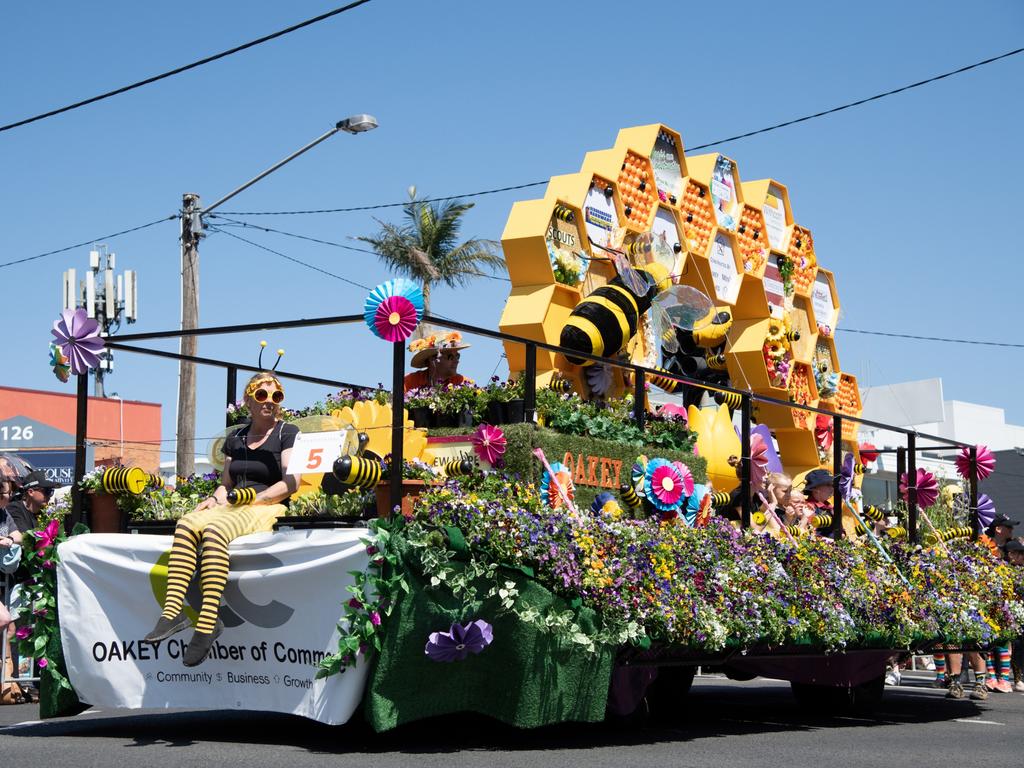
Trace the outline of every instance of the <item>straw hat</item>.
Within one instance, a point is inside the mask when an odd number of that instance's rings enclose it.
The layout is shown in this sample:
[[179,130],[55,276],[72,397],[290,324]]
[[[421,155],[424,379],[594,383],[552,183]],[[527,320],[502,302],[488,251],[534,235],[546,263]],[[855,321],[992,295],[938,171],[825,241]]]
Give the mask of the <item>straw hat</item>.
[[426,368],[430,360],[434,358],[443,350],[462,350],[472,345],[462,343],[462,334],[454,330],[446,333],[436,333],[414,341],[409,345],[409,350],[413,355],[410,365],[414,368]]

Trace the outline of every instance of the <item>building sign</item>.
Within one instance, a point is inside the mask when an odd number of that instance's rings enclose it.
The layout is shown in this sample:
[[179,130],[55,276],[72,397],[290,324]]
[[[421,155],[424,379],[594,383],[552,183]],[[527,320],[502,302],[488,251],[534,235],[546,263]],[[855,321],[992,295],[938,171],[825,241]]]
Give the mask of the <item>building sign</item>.
[[13,416],[0,422],[0,451],[13,451],[38,448],[73,448],[75,441],[74,435],[33,419],[22,416]]
[[767,262],[763,279],[763,284],[770,313],[772,317],[780,318],[784,317],[784,303],[785,299],[784,288],[778,264],[778,256],[772,254]]
[[566,452],[563,459],[563,463],[572,474],[574,485],[595,487],[619,490],[621,472],[623,461],[607,457],[579,454],[574,456],[571,452]]
[[594,177],[584,205],[585,228],[587,237],[598,246],[615,247],[614,234],[617,225],[617,214],[612,187],[606,182]]
[[675,137],[663,130],[658,135],[650,158],[654,172],[657,189],[665,195],[662,202],[669,202],[674,205],[678,204],[682,197],[683,189],[683,178],[678,157]]
[[762,207],[762,211],[765,221],[768,239],[771,247],[780,251],[785,249],[786,231],[786,224],[784,202],[782,190],[774,184],[770,184],[767,197]]
[[471,462],[477,470],[488,470],[493,469],[492,465],[480,458],[476,453],[471,441],[472,435],[454,435],[450,436],[434,436],[428,437],[426,450],[432,458],[432,465],[434,469],[442,472],[448,462],[454,460],[465,460]]
[[832,298],[832,292],[827,276],[819,272],[813,284],[812,299],[812,304],[816,318],[819,324],[833,326],[835,318],[835,307]]

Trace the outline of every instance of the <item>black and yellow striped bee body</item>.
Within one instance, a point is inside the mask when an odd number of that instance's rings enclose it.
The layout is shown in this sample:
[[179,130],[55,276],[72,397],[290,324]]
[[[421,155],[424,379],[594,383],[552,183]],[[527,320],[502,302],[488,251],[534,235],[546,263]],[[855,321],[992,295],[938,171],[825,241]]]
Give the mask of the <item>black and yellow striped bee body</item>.
[[575,214],[573,210],[560,204],[556,204],[554,214],[558,220],[568,223],[573,223],[575,220]]
[[138,467],[111,467],[104,470],[101,480],[103,489],[109,494],[120,492],[125,492],[137,495],[141,494],[150,480],[150,475]]
[[739,393],[720,391],[716,391],[713,398],[717,404],[723,405],[731,411],[734,411],[739,408],[742,402],[742,397]]
[[560,378],[558,379],[552,379],[549,385],[549,389],[555,392],[562,394],[568,393],[572,391],[572,384],[569,380]]
[[721,371],[726,370],[726,359],[725,354],[721,352],[715,353],[711,351],[705,352],[705,360],[709,369]]
[[473,463],[465,459],[452,459],[443,466],[446,477],[466,476],[473,472]]
[[869,505],[863,509],[865,517],[878,522],[884,521],[885,517],[884,513],[877,507],[873,505]]
[[[653,375],[649,375],[647,379],[650,383],[668,393],[675,393],[684,388],[685,384],[682,382],[667,376]],[[669,375],[670,372],[662,368],[655,368]]]
[[947,542],[956,538],[967,538],[971,536],[972,530],[969,526],[957,526],[939,531],[937,535],[933,533],[926,536],[926,542],[932,544],[939,542]]
[[[621,351],[637,331],[640,316],[648,311],[656,295],[671,284],[667,269],[661,264],[653,263],[635,270],[648,278],[648,289],[643,295],[637,296],[630,291],[619,276],[593,291],[575,307],[561,332],[560,345],[565,348],[583,353],[609,357]],[[589,361],[567,355],[568,362],[577,365],[590,365]]]
[[829,528],[832,524],[832,515],[816,514],[812,516],[810,521],[812,526],[816,528]]
[[731,496],[728,492],[720,491],[715,491],[712,495],[712,506],[717,509],[723,509],[731,506]]
[[241,506],[251,504],[255,501],[257,493],[256,488],[248,487],[243,488],[235,488],[228,492],[227,497],[228,503],[233,506]]
[[632,486],[624,483],[620,488],[620,494],[623,501],[626,505],[632,509],[639,509],[641,506],[641,500]]
[[902,526],[893,526],[886,529],[886,534],[893,539],[900,539],[907,538],[908,534],[907,529]]
[[362,488],[369,488],[378,484],[382,476],[382,468],[378,461],[358,456],[343,456],[334,462],[333,473],[338,481],[344,484]]

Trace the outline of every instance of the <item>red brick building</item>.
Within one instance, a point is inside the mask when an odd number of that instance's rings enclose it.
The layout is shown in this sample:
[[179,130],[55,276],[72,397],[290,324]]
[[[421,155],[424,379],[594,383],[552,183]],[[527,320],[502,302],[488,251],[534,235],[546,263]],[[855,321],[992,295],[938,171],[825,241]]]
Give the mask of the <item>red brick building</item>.
[[[0,386],[0,451],[15,453],[61,482],[70,482],[73,470],[77,400],[73,393],[60,393]],[[150,472],[159,473],[160,456],[161,404],[106,398],[90,397],[87,427],[88,455],[87,466],[119,463],[140,467]]]

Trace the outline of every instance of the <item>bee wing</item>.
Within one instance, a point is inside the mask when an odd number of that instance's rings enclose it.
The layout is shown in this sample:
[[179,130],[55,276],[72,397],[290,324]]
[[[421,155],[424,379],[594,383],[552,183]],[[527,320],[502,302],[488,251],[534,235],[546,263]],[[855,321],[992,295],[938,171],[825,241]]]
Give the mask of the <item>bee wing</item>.
[[652,305],[651,309],[659,335],[659,339],[663,348],[670,354],[674,354],[680,350],[676,333],[676,328],[670,316],[660,302],[655,301]]
[[649,289],[649,282],[644,276],[633,267],[627,257],[623,254],[616,251],[611,251],[611,257],[615,265],[620,278],[627,289],[637,296],[642,296],[646,294]]

